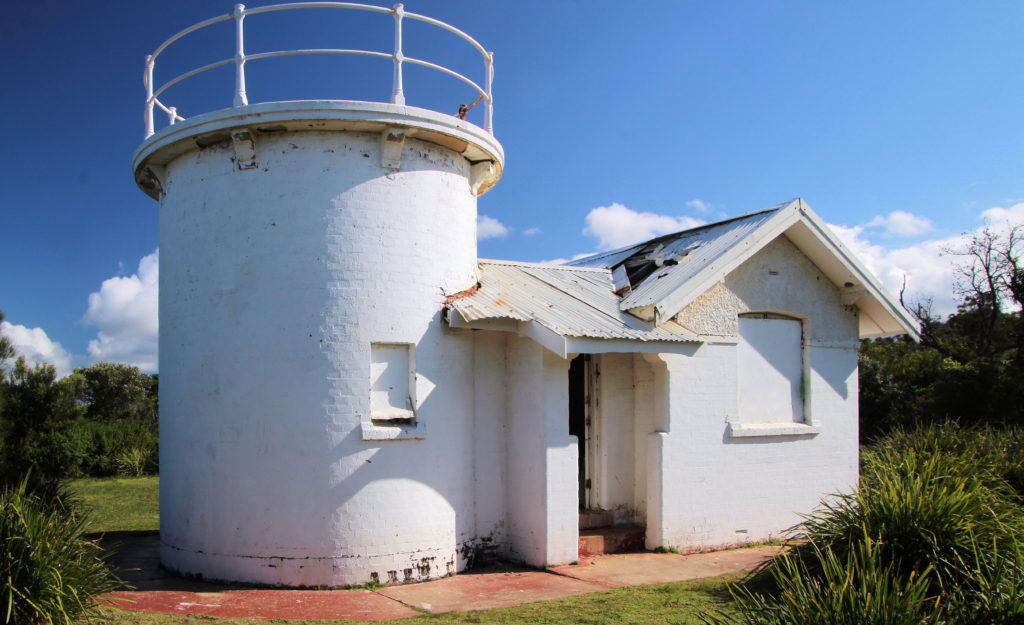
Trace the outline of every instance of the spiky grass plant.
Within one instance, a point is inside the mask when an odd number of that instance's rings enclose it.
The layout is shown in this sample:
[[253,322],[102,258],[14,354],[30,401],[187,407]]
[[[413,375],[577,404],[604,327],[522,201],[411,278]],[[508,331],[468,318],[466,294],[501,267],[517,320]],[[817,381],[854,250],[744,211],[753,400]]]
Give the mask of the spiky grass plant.
[[704,614],[701,620],[710,625],[923,625],[943,623],[943,607],[939,598],[932,593],[930,579],[933,570],[929,567],[902,579],[884,552],[883,546],[863,535],[843,556],[808,542],[801,558],[786,552],[779,555],[769,573],[777,591],[770,595],[757,592],[746,586],[734,586],[730,588],[739,616],[721,614]]
[[7,487],[0,491],[0,576],[3,580],[0,602],[0,616],[5,624],[70,624],[77,619],[94,613],[98,595],[121,587],[121,583],[105,562],[106,552],[94,542],[85,538],[85,520],[60,506],[56,502],[39,498],[27,490],[26,481],[17,487]]
[[864,453],[864,464],[860,490],[854,494],[840,496],[826,502],[795,529],[811,543],[794,546],[795,557],[808,560],[808,567],[817,559],[810,551],[816,548],[832,550],[841,558],[866,536],[877,543],[884,556],[893,563],[896,572],[904,579],[928,566],[934,567],[934,579],[941,589],[958,587],[971,576],[958,564],[971,560],[978,544],[992,545],[993,549],[1012,549],[1021,539],[1022,517],[1013,492],[1000,480],[979,466],[972,472],[964,470],[958,458],[944,454],[882,448]]
[[871,446],[871,450],[885,450],[898,455],[911,451],[927,456],[942,455],[952,459],[951,469],[962,475],[980,474],[991,476],[1003,481],[1014,489],[1018,497],[1024,496],[1024,430],[1018,427],[1008,427],[980,426],[964,427],[954,421],[943,424],[930,424],[911,430],[894,430]]
[[[1015,448],[1018,437],[1011,431],[1007,443],[999,440],[1000,430],[968,431],[965,442],[957,440],[958,427],[951,430],[932,428],[912,434],[891,437],[863,452],[861,484],[857,493],[834,496],[792,530],[799,536],[784,554],[766,563],[734,591],[743,616],[737,621],[708,620],[715,623],[738,622],[746,624],[880,622],[867,620],[880,605],[899,605],[899,597],[926,598],[911,622],[928,622],[941,611],[944,623],[968,625],[1024,623],[1024,513],[1018,492],[1006,479],[1024,459],[1006,451]],[[860,606],[863,620],[844,620]],[[846,578],[839,575],[844,566],[848,571]],[[934,597],[936,610],[927,607]],[[797,604],[811,607],[798,611]]]

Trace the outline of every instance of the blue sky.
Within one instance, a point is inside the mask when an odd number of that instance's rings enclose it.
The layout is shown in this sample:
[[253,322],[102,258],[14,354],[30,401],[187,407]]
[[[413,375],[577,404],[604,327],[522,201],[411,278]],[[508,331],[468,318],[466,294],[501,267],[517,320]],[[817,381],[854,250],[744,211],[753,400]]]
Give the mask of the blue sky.
[[[508,157],[502,182],[480,200],[480,256],[537,261],[566,258],[749,211],[799,196],[807,201],[893,290],[906,274],[909,294],[934,300],[940,313],[952,309],[950,258],[939,253],[984,222],[1024,221],[1024,4],[1014,2],[960,3],[570,2],[408,1],[407,10],[436,17],[467,31],[495,53],[495,129]],[[0,307],[8,316],[4,329],[25,355],[56,362],[63,371],[103,358],[156,368],[157,204],[134,187],[130,155],[143,138],[143,58],[172,33],[203,19],[230,11],[232,2],[194,0],[174,2],[102,1],[11,4],[0,24],[3,87],[0,91],[0,124],[7,149],[0,151]],[[390,92],[391,64],[375,59],[296,57],[249,64],[250,101],[325,98],[386,100]],[[248,52],[294,47],[367,48],[390,52],[392,32],[388,16],[340,12],[298,11],[247,18]],[[234,53],[230,26],[223,24],[169,49],[157,66],[157,82]],[[406,52],[481,78],[483,66],[471,48],[446,35],[407,25]],[[187,116],[231,105],[233,83],[229,69],[174,87],[164,99]],[[451,112],[474,97],[461,84],[425,69],[406,74],[407,103]]]

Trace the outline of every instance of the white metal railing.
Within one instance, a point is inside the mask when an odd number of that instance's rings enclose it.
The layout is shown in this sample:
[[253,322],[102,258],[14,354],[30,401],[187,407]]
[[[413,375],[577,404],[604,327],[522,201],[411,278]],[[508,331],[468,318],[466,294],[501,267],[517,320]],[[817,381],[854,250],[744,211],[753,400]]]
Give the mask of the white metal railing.
[[[493,53],[488,51],[477,41],[461,30],[438,20],[418,14],[406,12],[402,4],[396,4],[393,8],[345,2],[299,2],[246,9],[243,4],[236,4],[232,13],[209,19],[182,30],[165,41],[146,59],[144,83],[146,89],[145,132],[147,138],[154,133],[154,109],[158,108],[168,115],[169,124],[184,120],[173,106],[167,106],[158,98],[168,88],[188,78],[211,69],[230,64],[235,64],[235,89],[233,105],[239,107],[248,105],[245,76],[245,63],[251,60],[294,55],[325,54],[357,55],[391,59],[394,65],[393,86],[390,103],[405,105],[403,85],[403,63],[410,63],[427,67],[459,79],[474,88],[483,99],[485,104],[484,129],[493,136]],[[392,14],[395,22],[394,48],[392,53],[349,49],[305,49],[246,54],[244,50],[244,18],[249,15],[285,10],[306,8],[330,8],[349,9]],[[471,44],[483,57],[485,65],[485,84],[483,88],[465,76],[448,68],[420,59],[404,56],[402,49],[402,22],[404,18],[425,22],[453,33]],[[156,59],[169,45],[186,35],[211,25],[231,19],[235,19],[236,51],[235,57],[215,62],[183,73],[154,90],[153,75]]]

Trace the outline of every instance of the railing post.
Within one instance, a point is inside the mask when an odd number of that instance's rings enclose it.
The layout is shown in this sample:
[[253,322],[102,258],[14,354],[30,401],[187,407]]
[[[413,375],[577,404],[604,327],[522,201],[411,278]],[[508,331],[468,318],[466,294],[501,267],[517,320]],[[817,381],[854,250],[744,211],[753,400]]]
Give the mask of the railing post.
[[394,5],[393,10],[395,22],[395,32],[394,53],[393,57],[394,65],[393,88],[391,99],[391,103],[399,105],[405,105],[405,99],[403,87],[403,65],[404,58],[402,50],[402,21],[404,14],[404,8],[403,4],[399,3]]
[[153,111],[154,107],[153,86],[153,67],[154,63],[152,55],[147,55],[144,79],[146,90],[146,103],[144,116],[145,118],[145,137],[147,138],[154,133],[154,128]]
[[492,89],[493,79],[493,52],[488,52],[485,59],[486,67],[486,82],[485,86],[486,94],[486,104],[484,124],[485,131],[493,135],[493,93]]
[[236,68],[236,86],[234,99],[233,103],[235,107],[244,106],[248,104],[245,81],[244,66],[245,62],[244,45],[243,22],[245,12],[245,8],[244,4],[235,4],[233,16],[236,22],[236,43],[237,43],[235,60]]

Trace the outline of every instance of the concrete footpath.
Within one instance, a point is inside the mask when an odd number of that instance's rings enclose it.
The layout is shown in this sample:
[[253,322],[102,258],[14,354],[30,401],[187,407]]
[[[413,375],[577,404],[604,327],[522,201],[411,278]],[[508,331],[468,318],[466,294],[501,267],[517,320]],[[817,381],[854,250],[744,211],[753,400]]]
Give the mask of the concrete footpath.
[[758,547],[689,555],[641,553],[594,556],[582,559],[580,564],[542,570],[508,567],[481,569],[434,581],[366,590],[290,590],[264,589],[187,580],[167,574],[159,566],[159,543],[157,534],[124,534],[105,536],[104,544],[119,543],[113,563],[119,569],[134,569],[121,577],[137,589],[106,594],[106,602],[122,609],[145,612],[273,619],[328,619],[387,620],[420,615],[425,612],[435,613],[489,609],[601,591],[623,586],[663,583],[709,577],[750,570],[777,552],[779,547]]

